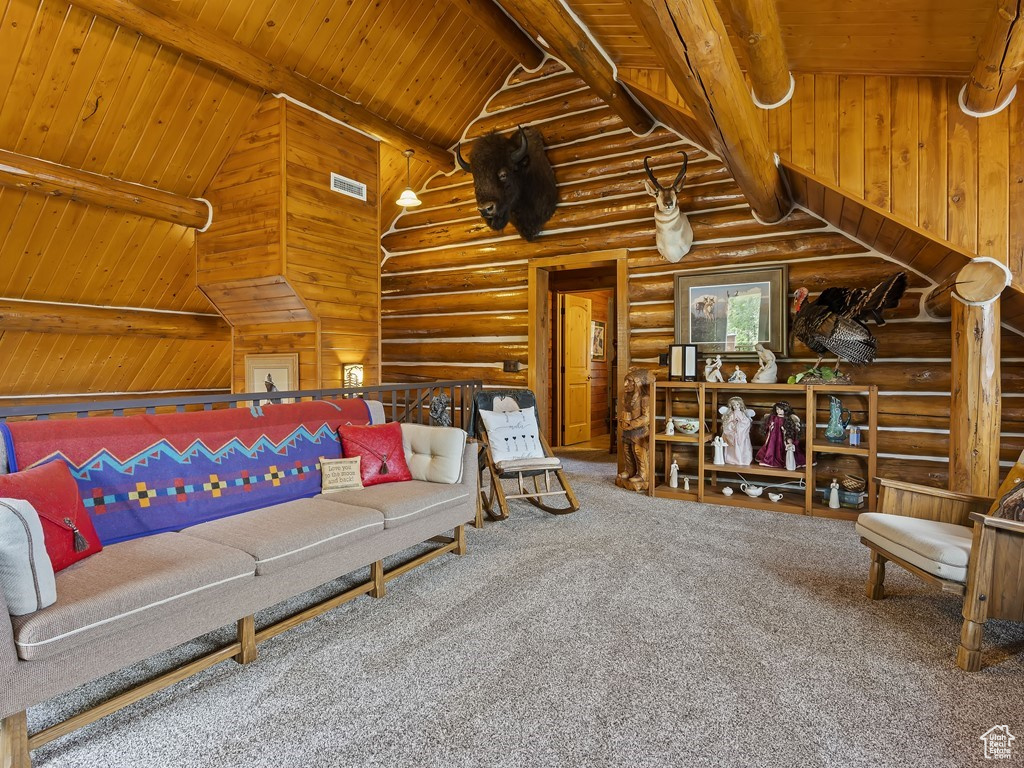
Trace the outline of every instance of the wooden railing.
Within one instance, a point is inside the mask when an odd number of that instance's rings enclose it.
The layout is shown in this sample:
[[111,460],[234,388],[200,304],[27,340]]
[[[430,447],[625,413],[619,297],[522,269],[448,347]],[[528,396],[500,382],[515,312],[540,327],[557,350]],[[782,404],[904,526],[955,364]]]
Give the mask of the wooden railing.
[[474,394],[483,387],[480,380],[452,380],[346,388],[171,397],[99,400],[91,402],[49,403],[0,407],[0,421],[33,419],[80,418],[91,416],[122,416],[142,413],[153,414],[243,407],[247,408],[268,403],[351,398],[362,398],[383,403],[386,420],[430,424],[429,406],[435,397],[445,395],[449,401],[448,409],[454,426],[468,429],[471,417]]

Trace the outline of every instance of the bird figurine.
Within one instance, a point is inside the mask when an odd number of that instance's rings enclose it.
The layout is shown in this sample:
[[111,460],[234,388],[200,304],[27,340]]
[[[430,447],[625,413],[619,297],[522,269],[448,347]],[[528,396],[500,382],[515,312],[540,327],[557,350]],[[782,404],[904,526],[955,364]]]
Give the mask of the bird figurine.
[[837,355],[836,372],[842,360],[863,365],[874,360],[877,352],[877,341],[865,323],[870,319],[880,326],[886,324],[881,312],[897,306],[907,286],[907,273],[899,272],[885,279],[871,289],[828,287],[813,302],[807,302],[808,289],[802,287],[796,291],[792,329],[794,336],[819,355],[815,368],[819,367],[822,359],[828,354]]

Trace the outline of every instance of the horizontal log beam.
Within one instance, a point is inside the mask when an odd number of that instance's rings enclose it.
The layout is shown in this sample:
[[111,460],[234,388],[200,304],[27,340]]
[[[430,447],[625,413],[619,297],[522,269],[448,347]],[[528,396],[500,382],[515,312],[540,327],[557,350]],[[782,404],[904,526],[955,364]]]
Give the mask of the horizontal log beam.
[[999,5],[979,45],[976,63],[961,94],[961,107],[970,114],[983,116],[999,112],[1010,102],[1024,65],[1024,19],[1022,15],[1022,0],[1000,0]]
[[792,97],[793,78],[790,74],[775,0],[728,0],[725,4],[730,13],[734,29],[745,50],[749,64],[748,74],[753,84],[753,95],[759,107],[767,109],[781,106]]
[[612,65],[587,33],[561,3],[548,0],[502,0],[503,7],[522,25],[527,25],[539,31],[554,53],[588,84],[593,91],[609,106],[635,134],[646,134],[654,125],[653,119],[633,98],[627,89],[615,79]]
[[198,315],[138,309],[72,305],[45,302],[23,301],[0,298],[0,327],[5,331],[83,335],[141,336],[174,339],[228,341],[231,337],[230,327],[218,316]]
[[747,93],[747,87],[718,10],[713,0],[627,0],[627,6],[657,56],[664,64],[667,76],[693,111],[696,121],[703,127],[715,153],[723,158],[758,218],[769,223],[779,221],[789,213],[792,203],[768,142],[763,122]]
[[401,151],[410,147],[416,151],[414,159],[444,168],[452,167],[454,158],[451,153],[386,120],[364,107],[249,50],[191,17],[165,6],[160,8],[159,13],[145,9],[127,0],[74,0],[74,5],[88,12],[104,18],[193,58],[199,59],[239,80],[274,94],[283,94],[331,117],[372,135]]
[[502,311],[516,311],[527,307],[526,288],[511,289],[472,293],[457,293],[442,295],[432,295],[405,297],[400,297],[390,300],[386,297],[381,303],[381,312],[385,325],[392,323],[395,328],[403,322],[402,316],[429,313],[444,313]]
[[210,220],[210,208],[205,201],[193,199],[150,187],[84,171],[44,160],[0,149],[0,186],[66,199],[85,204],[92,204],[198,229],[205,228]]
[[470,18],[476,25],[489,34],[493,41],[508,51],[511,56],[528,70],[536,69],[543,61],[545,56],[543,52],[492,0],[446,0],[456,9]]

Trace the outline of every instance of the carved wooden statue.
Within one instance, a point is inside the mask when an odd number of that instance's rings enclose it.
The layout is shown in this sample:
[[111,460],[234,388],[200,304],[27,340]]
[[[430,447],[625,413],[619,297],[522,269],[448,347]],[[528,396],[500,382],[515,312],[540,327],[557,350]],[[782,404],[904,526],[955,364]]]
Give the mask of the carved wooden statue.
[[619,473],[615,483],[621,487],[640,492],[646,492],[649,485],[649,439],[651,424],[651,388],[655,379],[654,372],[647,369],[634,368],[629,370],[625,378],[619,420],[622,431],[622,442],[625,462],[623,471]]

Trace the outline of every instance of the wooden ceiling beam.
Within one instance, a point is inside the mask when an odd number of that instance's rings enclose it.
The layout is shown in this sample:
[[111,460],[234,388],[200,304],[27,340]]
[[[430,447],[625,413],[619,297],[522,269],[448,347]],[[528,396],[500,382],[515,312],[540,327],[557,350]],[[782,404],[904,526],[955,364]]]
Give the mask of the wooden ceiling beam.
[[0,298],[0,325],[6,331],[83,335],[142,336],[173,339],[223,341],[230,339],[230,328],[220,316],[200,315],[129,308],[116,308],[16,300]]
[[644,135],[654,127],[654,121],[623,85],[616,80],[613,66],[589,35],[558,0],[502,0],[501,5],[523,26],[528,19],[530,27],[541,35],[552,51],[570,67],[623,121],[635,134]]
[[726,0],[725,5],[729,10],[735,31],[745,50],[749,64],[748,72],[753,86],[753,97],[757,106],[763,109],[772,109],[783,105],[792,98],[795,82],[790,72],[775,0]]
[[101,206],[178,224],[197,229],[205,229],[210,221],[211,209],[205,200],[189,198],[154,188],[76,169],[44,160],[0,149],[0,186]]
[[443,168],[451,167],[455,161],[451,153],[382,118],[368,109],[243,47],[230,38],[210,30],[194,19],[170,8],[160,7],[159,11],[152,11],[125,0],[72,0],[74,5],[88,12],[104,18],[186,55],[201,60],[241,81],[274,94],[283,94],[330,117],[369,134],[400,150],[411,148],[416,151],[415,160],[432,163]]
[[978,49],[977,61],[966,84],[960,94],[960,106],[967,113],[977,118],[1000,112],[1013,98],[1018,80],[1024,67],[1024,16],[1022,12],[1022,0],[1000,0],[998,9],[988,27]]
[[764,223],[773,223],[785,218],[792,206],[789,194],[768,142],[762,119],[747,93],[746,84],[714,0],[626,0],[631,13],[664,66],[668,77],[692,110],[712,145],[711,149],[722,157],[747,200],[755,216]]
[[446,0],[456,9],[470,18],[482,29],[490,35],[493,40],[508,51],[526,70],[535,70],[543,61],[546,55],[535,43],[500,7],[490,0]]

